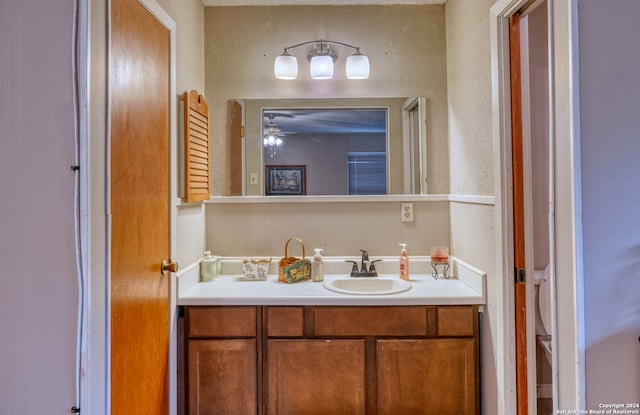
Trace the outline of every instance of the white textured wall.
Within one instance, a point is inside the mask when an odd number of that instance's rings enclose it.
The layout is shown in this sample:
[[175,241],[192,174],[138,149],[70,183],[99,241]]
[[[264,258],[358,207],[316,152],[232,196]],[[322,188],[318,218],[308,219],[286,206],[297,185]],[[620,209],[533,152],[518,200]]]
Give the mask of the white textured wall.
[[195,88],[200,94],[204,94],[205,85],[204,54],[204,6],[200,0],[156,0],[163,9],[176,22],[176,93],[180,95]]
[[74,162],[73,96],[71,68],[73,0],[46,2],[17,0],[3,0],[0,4],[0,192],[0,256],[2,286],[0,293],[0,415],[68,414],[75,401],[75,366],[77,302],[77,283],[74,247],[74,174],[69,168]]
[[[454,195],[475,195],[494,196],[494,186],[491,75],[490,61],[489,10],[495,0],[447,0],[446,8],[447,80],[448,122],[450,165],[450,193]],[[497,413],[502,394],[509,392],[499,390],[498,379],[503,379],[506,374],[500,373],[503,356],[496,356],[495,351],[501,349],[502,338],[500,310],[502,302],[498,285],[502,284],[502,277],[496,274],[496,253],[494,213],[495,207],[491,204],[459,203],[454,201],[450,206],[451,243],[454,254],[487,272],[487,302],[481,327],[482,395],[482,412],[488,414]]]
[[[446,193],[448,189],[448,165],[446,87],[445,22],[444,5],[424,6],[344,6],[206,7],[205,34],[206,97],[212,114],[213,137],[212,171],[213,195],[229,195],[229,161],[227,103],[230,99],[285,98],[342,98],[423,96],[427,98],[427,135],[429,139],[429,158],[428,185],[431,193]],[[286,46],[322,38],[344,42],[361,47],[362,52],[369,56],[371,67],[370,79],[364,80],[347,80],[344,71],[344,63],[351,50],[339,48],[334,79],[329,81],[310,80],[305,54],[308,48],[301,48],[291,52],[298,57],[299,73],[296,81],[276,80],[273,74],[273,62]]]
[[448,0],[446,6],[447,80],[448,122],[450,165],[450,185],[449,192],[455,194],[494,195],[493,173],[492,113],[489,27],[489,10],[495,0]]
[[634,0],[618,0],[614,2],[604,2],[596,0],[581,0],[579,9],[580,33],[580,83],[583,240],[584,258],[584,304],[586,347],[586,401],[588,409],[598,409],[599,403],[618,403],[639,402],[640,398],[640,287],[640,193],[638,189],[640,142],[638,130],[638,111],[640,107],[640,84],[637,77],[640,72],[640,28],[636,22],[640,12],[640,3]]
[[[201,94],[205,94],[204,46],[205,42],[204,27],[204,7],[200,0],[156,0],[165,11],[176,23],[176,92],[181,100],[184,92],[196,90]],[[204,228],[205,220],[203,210],[198,207],[188,206],[177,209],[177,252],[172,252],[172,258],[182,266],[195,262],[200,258],[204,249]],[[180,140],[180,132],[184,127],[179,121],[176,125],[179,131],[176,135]]]

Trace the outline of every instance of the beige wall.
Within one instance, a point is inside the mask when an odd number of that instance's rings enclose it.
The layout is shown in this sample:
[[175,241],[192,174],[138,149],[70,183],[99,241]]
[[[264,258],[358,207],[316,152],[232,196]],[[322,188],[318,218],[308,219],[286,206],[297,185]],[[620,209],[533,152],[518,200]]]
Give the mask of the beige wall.
[[[197,90],[200,94],[204,94],[205,88],[204,49],[204,7],[200,0],[156,0],[164,10],[175,22],[176,48],[176,93],[179,101],[185,91]],[[202,207],[186,205],[178,208],[176,214],[176,252],[172,252],[172,258],[180,264],[188,264],[198,260],[204,250],[204,215]],[[178,140],[183,126],[177,121],[176,126]]]
[[[227,103],[232,98],[338,98],[423,96],[427,98],[427,134],[429,138],[428,185],[431,193],[448,193],[448,169],[445,28],[444,5],[427,6],[345,6],[251,7],[207,7],[205,14],[205,38],[206,97],[211,109],[213,133],[212,180],[214,195],[229,195],[229,156],[227,114]],[[344,60],[351,52],[339,47],[335,78],[330,81],[314,81],[309,78],[305,47],[291,52],[298,57],[300,71],[296,81],[276,80],[273,74],[273,62],[286,46],[322,38],[339,41],[359,46],[370,57],[371,73],[369,80],[347,80],[344,71]]]
[[494,195],[493,168],[492,117],[489,27],[489,10],[495,0],[449,0],[446,4],[447,76],[448,122],[450,165],[450,193],[457,194]]
[[205,89],[204,62],[204,7],[200,0],[156,0],[164,10],[176,23],[176,93],[180,96],[185,92],[194,89],[203,94]]
[[[448,125],[450,164],[450,194],[494,196],[494,181],[491,79],[490,56],[489,10],[495,0],[447,0],[446,7]],[[501,372],[503,356],[495,356],[503,340],[503,334],[500,308],[502,304],[502,277],[496,274],[496,240],[495,207],[492,203],[484,204],[452,202],[450,208],[451,237],[452,251],[459,257],[487,272],[487,300],[482,327],[482,357],[482,413],[498,413],[502,394],[509,393],[499,389],[504,383],[505,374]]]
[[371,256],[391,256],[400,254],[399,243],[407,243],[408,255],[428,255],[432,246],[449,246],[449,214],[447,201],[414,202],[414,222],[401,222],[401,202],[316,202],[244,203],[214,203],[206,205],[207,217],[216,219],[207,221],[207,248],[216,254],[226,256],[272,256],[279,259],[283,256],[284,246],[288,238],[293,236],[301,238],[307,246],[309,255],[313,254],[312,248],[323,248],[323,256],[358,256],[360,248],[368,250]]

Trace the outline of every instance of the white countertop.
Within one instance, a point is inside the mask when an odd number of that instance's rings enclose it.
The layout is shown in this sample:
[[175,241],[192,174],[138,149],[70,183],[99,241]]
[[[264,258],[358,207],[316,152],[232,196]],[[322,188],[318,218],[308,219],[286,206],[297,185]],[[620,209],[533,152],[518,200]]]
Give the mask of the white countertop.
[[[348,295],[335,292],[325,289],[322,282],[305,281],[291,284],[277,282],[277,274],[270,274],[267,281],[243,281],[240,275],[222,275],[210,282],[199,282],[199,268],[197,262],[178,275],[178,305],[342,305],[346,306],[397,305],[447,305],[486,304],[485,285],[486,275],[481,271],[457,259],[452,259],[453,278],[447,279],[441,277],[436,280],[429,274],[411,274],[410,281],[412,285],[410,290],[401,293],[384,295]],[[345,274],[328,274],[324,279],[345,278]],[[395,274],[382,274],[377,278],[399,278]]]

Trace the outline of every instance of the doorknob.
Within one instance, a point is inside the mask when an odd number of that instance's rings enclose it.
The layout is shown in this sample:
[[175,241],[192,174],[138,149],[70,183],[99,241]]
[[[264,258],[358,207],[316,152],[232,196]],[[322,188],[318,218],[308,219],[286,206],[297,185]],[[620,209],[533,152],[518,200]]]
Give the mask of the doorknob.
[[169,261],[165,260],[162,261],[161,271],[162,275],[166,275],[168,271],[172,272],[176,272],[178,269],[178,263],[173,261],[172,262],[170,258]]

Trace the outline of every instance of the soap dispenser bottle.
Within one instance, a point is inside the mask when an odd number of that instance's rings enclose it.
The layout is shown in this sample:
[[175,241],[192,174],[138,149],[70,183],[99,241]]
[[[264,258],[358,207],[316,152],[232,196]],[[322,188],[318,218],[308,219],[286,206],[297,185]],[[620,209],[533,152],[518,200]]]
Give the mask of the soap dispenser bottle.
[[208,282],[214,280],[219,273],[221,264],[218,256],[212,256],[210,251],[205,251],[203,257],[200,262],[200,282]]
[[399,277],[404,280],[409,280],[409,258],[406,252],[406,244],[403,243],[398,244],[402,247],[401,254],[399,258]]
[[311,276],[313,282],[320,282],[324,280],[324,266],[323,259],[321,255],[322,249],[318,248],[314,248],[314,256],[312,264],[312,271]]

